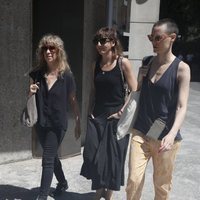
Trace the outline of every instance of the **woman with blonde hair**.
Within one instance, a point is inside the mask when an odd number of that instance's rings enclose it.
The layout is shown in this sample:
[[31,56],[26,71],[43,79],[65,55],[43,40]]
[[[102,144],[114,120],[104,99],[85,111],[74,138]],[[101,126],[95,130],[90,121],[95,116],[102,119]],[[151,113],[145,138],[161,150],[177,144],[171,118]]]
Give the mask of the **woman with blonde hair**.
[[117,124],[126,103],[125,99],[124,82],[127,82],[130,90],[136,90],[137,86],[137,81],[135,78],[132,67],[129,60],[122,56],[122,49],[115,29],[107,27],[100,28],[95,35],[93,41],[97,51],[97,58],[94,67],[94,76],[92,80],[94,86],[90,98],[94,100],[89,112],[88,124],[86,136],[85,145],[83,156],[84,160],[81,171],[81,175],[92,180],[92,190],[96,190],[95,200],[100,200],[102,196],[107,200],[112,199],[113,190],[118,191],[121,185],[124,185],[124,166],[128,144],[129,137],[127,136],[118,141],[116,137],[117,128]]
[[57,187],[50,195],[55,197],[59,195],[68,188],[68,184],[63,172],[61,163],[58,157],[57,151],[62,141],[67,129],[68,115],[68,106],[69,102],[75,115],[75,136],[77,140],[80,136],[80,116],[78,106],[76,99],[76,91],[74,78],[69,66],[66,53],[64,49],[64,44],[61,38],[56,35],[49,34],[44,36],[43,36],[38,45],[37,54],[38,64],[36,68],[29,74],[31,78],[30,91],[29,95],[36,94],[36,98],[38,115],[38,120],[35,127],[40,142],[43,149],[42,162],[42,172],[41,183],[39,193],[37,200],[46,200],[49,194],[52,180],[54,173],[58,182]]

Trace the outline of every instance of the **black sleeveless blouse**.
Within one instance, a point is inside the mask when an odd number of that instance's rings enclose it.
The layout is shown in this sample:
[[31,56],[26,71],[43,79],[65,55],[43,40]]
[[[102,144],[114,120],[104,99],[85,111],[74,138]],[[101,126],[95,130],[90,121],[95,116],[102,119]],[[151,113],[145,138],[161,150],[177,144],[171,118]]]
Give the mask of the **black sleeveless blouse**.
[[[175,118],[176,109],[178,100],[178,83],[177,76],[178,66],[180,62],[179,58],[175,58],[174,60],[162,76],[156,83],[152,83],[148,76],[150,72],[148,72],[146,77],[144,77],[140,97],[139,112],[135,123],[134,128],[140,131],[145,134],[147,133],[155,119],[159,118],[166,122],[166,127],[163,131],[159,138],[161,140],[171,129],[174,122]],[[179,130],[175,139],[178,140],[182,139]]]
[[102,109],[102,112],[105,111],[105,108],[114,107],[116,107],[124,104],[124,91],[122,77],[118,61],[117,61],[116,65],[112,70],[108,71],[103,71],[100,67],[100,66],[99,62],[96,62],[96,65],[94,75],[95,96],[95,104],[96,110],[98,107],[98,110]]

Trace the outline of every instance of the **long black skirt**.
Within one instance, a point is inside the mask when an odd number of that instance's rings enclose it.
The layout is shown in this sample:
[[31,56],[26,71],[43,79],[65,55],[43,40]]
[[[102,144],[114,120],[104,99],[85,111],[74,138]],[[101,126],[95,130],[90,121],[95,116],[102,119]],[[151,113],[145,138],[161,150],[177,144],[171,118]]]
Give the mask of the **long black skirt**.
[[87,178],[92,180],[92,190],[96,190],[101,188],[105,188],[116,191],[120,190],[120,186],[124,185],[124,167],[127,150],[128,145],[129,137],[128,135],[121,140],[117,140],[116,134],[118,119],[106,119],[110,114],[120,110],[115,108],[107,112],[97,116],[93,119],[92,117],[88,117],[88,121],[87,130],[83,155],[83,159],[84,161],[81,170],[80,174]]

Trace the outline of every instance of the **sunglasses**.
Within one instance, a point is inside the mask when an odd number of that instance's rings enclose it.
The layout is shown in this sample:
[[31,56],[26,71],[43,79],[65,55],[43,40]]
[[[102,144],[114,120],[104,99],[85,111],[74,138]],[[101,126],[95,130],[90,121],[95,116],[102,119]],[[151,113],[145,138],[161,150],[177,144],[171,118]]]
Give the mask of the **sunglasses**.
[[44,46],[40,49],[43,49],[41,50],[46,52],[48,49],[50,52],[54,52],[56,49],[56,47],[55,46]]
[[111,39],[107,38],[95,38],[93,41],[94,45],[98,45],[100,42],[100,45],[105,45],[106,43],[111,41]]
[[154,35],[156,36],[151,35],[147,35],[148,38],[150,42],[160,42],[167,38],[168,37],[170,36],[166,34],[161,34],[163,35]]

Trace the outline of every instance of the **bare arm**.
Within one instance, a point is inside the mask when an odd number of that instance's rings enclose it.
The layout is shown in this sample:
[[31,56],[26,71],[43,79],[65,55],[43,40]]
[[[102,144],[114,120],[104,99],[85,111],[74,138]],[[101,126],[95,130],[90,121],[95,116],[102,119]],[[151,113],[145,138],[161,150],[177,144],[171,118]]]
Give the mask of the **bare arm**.
[[81,133],[80,124],[80,114],[78,104],[75,93],[71,93],[69,96],[69,100],[71,105],[75,120],[75,138],[77,139],[79,138]]
[[190,78],[190,70],[189,66],[185,63],[182,62],[180,65],[178,72],[179,90],[178,100],[176,112],[175,120],[171,130],[170,129],[170,134],[173,134],[175,137],[178,130],[179,130],[184,120],[186,114],[188,98],[189,96]]
[[132,91],[136,91],[137,89],[137,80],[132,67],[130,62],[127,58],[123,58],[122,61],[122,68],[127,82],[130,90]]
[[[125,77],[126,80],[128,84],[130,90],[132,91],[136,91],[138,86],[137,84],[138,84],[137,80],[133,71],[133,69],[130,62],[127,58],[123,58],[122,61],[122,67]],[[121,110],[123,113],[124,108],[128,102],[130,98],[130,94],[128,97],[129,98],[127,98],[125,103]]]
[[188,65],[186,63],[182,62],[179,65],[178,72],[178,76],[179,90],[177,106],[176,111],[175,119],[172,127],[166,137],[164,137],[161,143],[160,151],[163,151],[171,149],[172,144],[173,145],[175,137],[183,122],[186,114],[188,98],[189,96],[190,78],[190,69]]

